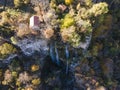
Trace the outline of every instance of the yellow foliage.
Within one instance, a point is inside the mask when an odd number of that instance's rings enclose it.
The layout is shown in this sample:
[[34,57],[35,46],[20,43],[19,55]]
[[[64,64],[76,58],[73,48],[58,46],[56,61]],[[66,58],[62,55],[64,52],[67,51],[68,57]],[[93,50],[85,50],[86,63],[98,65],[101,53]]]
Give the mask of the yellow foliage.
[[45,38],[50,39],[54,34],[54,30],[50,29],[46,29],[48,30],[45,30],[43,34],[44,34]]
[[56,1],[55,0],[51,0],[50,5],[50,7],[54,8],[58,5],[56,5]]
[[11,44],[5,43],[4,44],[0,46],[0,55],[7,55],[13,53],[15,53],[17,51],[16,48],[14,48]]
[[39,70],[40,66],[39,68],[39,65],[35,65],[35,64],[31,66],[31,71],[33,72]]
[[73,2],[73,0],[65,0],[65,4],[68,5],[72,4]]
[[14,0],[14,3],[15,7],[19,7],[23,5],[23,0]]
[[85,0],[85,2],[87,6],[91,6],[92,4],[92,0]]
[[17,44],[17,41],[15,37],[12,37],[10,38],[13,44]]
[[2,19],[1,23],[2,25],[8,23],[9,23],[9,19],[10,15],[9,13],[4,11],[5,12],[2,12],[1,16],[2,14]]
[[0,69],[0,78],[2,75],[2,69]]
[[71,18],[73,17],[69,14],[66,14],[66,15],[63,20],[62,23],[61,28],[67,28],[75,24],[75,22],[74,18]]
[[32,82],[33,85],[39,85],[41,82],[39,78],[37,79],[33,79]]
[[21,84],[21,82],[20,81],[16,81],[16,86],[20,86]]
[[30,2],[30,0],[23,0],[24,4],[29,4]]
[[33,88],[32,87],[28,87],[24,90],[33,90]]
[[62,40],[65,42],[69,40],[69,36],[67,34],[63,32],[61,35],[62,35]]
[[12,74],[13,77],[17,77],[17,72],[15,71],[13,71]]
[[89,12],[90,14],[95,16],[95,17],[100,15],[103,14],[107,13],[108,11],[108,4],[103,2],[99,2],[101,3],[95,4],[93,5],[91,9],[89,9]]
[[18,31],[17,32],[17,36],[20,37],[30,34],[31,34],[31,30],[29,28],[27,24],[19,24]]
[[31,3],[30,2],[30,0],[14,0],[14,3],[15,7],[21,7],[23,5]]
[[7,85],[7,81],[2,81],[3,86],[4,85]]
[[72,37],[72,35],[75,31],[75,27],[73,26],[71,26],[71,27],[63,29],[61,29],[61,34],[63,41],[66,41],[64,42],[69,41],[70,37]]
[[92,56],[97,56],[99,51],[98,46],[94,46],[91,51]]

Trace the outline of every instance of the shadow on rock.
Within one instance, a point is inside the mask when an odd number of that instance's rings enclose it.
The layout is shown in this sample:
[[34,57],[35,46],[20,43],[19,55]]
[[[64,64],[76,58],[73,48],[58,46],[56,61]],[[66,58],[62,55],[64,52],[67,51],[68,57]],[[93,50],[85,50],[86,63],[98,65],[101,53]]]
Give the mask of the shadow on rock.
[[66,66],[60,59],[60,65],[58,66],[57,64],[53,63],[50,57],[48,56],[44,59],[45,61],[42,68],[41,73],[41,79],[42,83],[40,89],[41,90],[73,90],[74,82],[74,76],[72,72],[70,72],[70,69],[67,75],[66,72]]

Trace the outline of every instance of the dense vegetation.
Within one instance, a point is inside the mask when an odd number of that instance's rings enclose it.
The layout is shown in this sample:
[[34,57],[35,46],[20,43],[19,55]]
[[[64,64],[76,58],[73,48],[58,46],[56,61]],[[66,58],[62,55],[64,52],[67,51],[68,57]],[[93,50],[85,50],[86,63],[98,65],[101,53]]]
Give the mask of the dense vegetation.
[[[100,1],[94,0],[34,0],[10,0],[10,2],[7,0],[6,6],[7,7],[3,8],[4,3],[0,0],[0,90],[119,90],[120,88],[120,39],[120,0],[98,0]],[[29,20],[32,15],[38,15],[40,20],[39,30],[32,30],[29,26]],[[42,39],[46,41],[49,44],[46,46],[50,47],[46,55],[43,54],[47,51],[42,51],[36,46],[44,47],[45,45],[42,46],[38,45],[34,46],[36,42]],[[33,46],[35,48],[35,52],[33,53],[29,50],[33,55],[26,55],[24,51],[26,50],[27,46],[31,48],[29,40],[32,40]],[[85,43],[88,38],[90,43],[85,47],[82,46],[83,43]],[[25,40],[29,41],[25,47],[25,41],[22,45],[21,42]],[[60,61],[53,62],[51,61],[55,61],[55,58]],[[51,56],[51,52],[55,53]],[[51,51],[54,48],[55,52]],[[44,43],[43,41],[39,43]]]

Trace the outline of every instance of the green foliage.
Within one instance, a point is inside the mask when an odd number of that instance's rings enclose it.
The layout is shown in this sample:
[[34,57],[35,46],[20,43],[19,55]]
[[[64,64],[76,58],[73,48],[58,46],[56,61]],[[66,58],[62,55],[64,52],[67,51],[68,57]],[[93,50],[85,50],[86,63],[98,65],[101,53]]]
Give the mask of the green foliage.
[[59,4],[64,2],[64,0],[54,0],[58,3],[56,4]]
[[20,61],[17,59],[13,59],[9,66],[9,67],[11,71],[15,71],[19,72],[21,70]]
[[23,0],[14,0],[14,3],[15,7],[21,7],[23,4]]
[[30,3],[30,0],[23,0],[24,4],[26,4],[26,5]]
[[73,2],[73,0],[65,0],[65,4],[68,5],[72,4]]
[[73,17],[69,14],[66,14],[66,15],[63,20],[62,23],[61,28],[67,28],[75,24],[74,18],[71,18]]
[[69,41],[73,47],[75,47],[79,46],[81,37],[80,36],[80,35],[75,32],[73,33],[72,34]]
[[39,78],[37,79],[33,79],[32,82],[33,85],[39,85],[41,82]]
[[22,5],[26,5],[29,4],[30,0],[14,0],[14,4],[16,8],[17,7],[18,8],[24,6]]
[[17,9],[18,10],[15,9],[9,8],[5,11],[8,13],[9,13],[10,17],[14,17],[14,18],[19,16],[23,13],[25,13],[21,11]]
[[88,33],[92,32],[92,26],[90,20],[85,20],[80,19],[76,20],[77,22],[76,23],[78,26],[78,30],[79,32]]
[[102,15],[95,19],[99,20],[95,22],[95,26],[97,27],[94,28],[93,37],[94,38],[99,37],[103,35],[106,35],[111,29],[113,17],[109,14],[105,15]]
[[10,38],[13,44],[17,44],[17,39],[14,37],[12,37]]
[[70,43],[72,46],[77,47],[79,44],[81,38],[79,34],[74,30],[76,30],[75,26],[71,26],[68,28],[61,29],[61,33],[63,41],[66,42],[66,41]]
[[91,7],[93,5],[92,0],[85,0],[85,2],[86,6]]
[[[90,34],[91,34],[92,31],[94,27],[92,26],[96,24],[93,22],[99,21],[95,18],[100,18],[98,17],[102,16],[108,12],[108,7],[107,3],[103,2],[102,2],[95,4],[91,2],[93,1],[89,0],[85,0],[87,1],[84,1],[84,5],[81,1],[71,1],[74,2],[69,6],[68,5],[69,11],[67,13],[63,13],[66,15],[61,18],[59,19],[61,19],[60,28],[61,35],[64,42],[68,42],[69,43],[74,47],[78,47],[80,44],[80,42],[84,42],[81,40],[85,40],[85,37]],[[70,1],[72,0],[64,0],[67,2],[72,2]],[[101,20],[101,24],[102,22],[104,20]],[[76,2],[78,3],[73,3],[75,2]],[[57,7],[57,5],[54,6]],[[58,16],[59,18],[59,13]]]
[[64,2],[64,0],[51,0],[50,5],[52,7],[57,7],[57,5]]
[[101,3],[95,4],[93,5],[91,9],[88,10],[90,11],[87,11],[91,14],[89,15],[98,16],[104,14],[108,12],[108,4],[103,2],[99,2]]
[[4,11],[4,12],[1,13],[2,19],[0,23],[2,25],[8,24],[9,22],[10,14],[9,13]]
[[51,0],[50,5],[51,8],[56,8],[57,7],[56,2],[56,0]]
[[[90,70],[95,68],[94,72],[95,74],[91,76],[93,76],[98,73],[100,73],[99,77],[100,76],[106,75],[108,79],[108,85],[112,86],[111,82],[111,78],[114,79],[111,74],[112,69],[110,71],[109,67],[114,68],[109,64],[106,59],[100,60],[104,62],[100,65],[102,66],[103,74],[97,70],[100,70],[96,68],[96,61],[95,64],[93,62],[93,66],[89,63],[87,59],[82,61],[82,57],[90,57],[91,62],[95,61],[99,60],[99,57],[104,57],[104,56],[113,58],[116,61],[113,63],[118,63],[117,66],[117,70],[119,69],[119,60],[117,60],[117,58],[119,59],[120,47],[119,43],[120,31],[119,27],[120,17],[120,11],[119,7],[117,10],[111,9],[114,11],[109,14],[105,14],[108,12],[108,6],[107,4],[102,2],[96,4],[92,3],[92,0],[73,0],[73,4],[65,5],[65,1],[66,0],[49,0],[52,2],[49,9],[51,10],[48,15],[48,18],[46,19],[45,23],[50,29],[55,30],[55,36],[57,36],[56,32],[61,35],[63,41],[66,43],[72,45],[69,47],[70,57],[68,63],[71,64],[75,65],[74,64],[77,60],[81,59],[80,64],[81,68],[78,70],[82,73],[80,70],[82,70],[81,66],[86,67],[88,63],[90,66]],[[19,90],[33,90],[37,88],[33,88],[38,86],[41,84],[41,80],[37,75],[39,76],[40,70],[38,65],[30,65],[26,64],[25,66],[19,62],[24,61],[23,57],[21,60],[17,59],[13,60],[11,64],[9,66],[10,70],[5,71],[5,67],[2,71],[0,67],[0,82],[1,84],[10,86],[13,89],[12,87]],[[7,9],[5,13],[4,11],[3,13],[1,21],[2,25],[0,27],[0,36],[8,37],[9,36],[13,44],[17,43],[16,39],[13,36],[13,32],[11,28],[12,28],[13,24],[10,23],[13,18],[13,22],[20,25],[19,22],[22,18],[18,18],[24,16],[22,12],[16,9]],[[88,35],[92,33],[92,41],[93,39],[92,45],[90,49],[90,51],[88,51],[89,56],[88,56],[86,52],[85,55],[81,56],[82,51],[81,49],[77,49],[73,50],[72,46],[76,48],[85,40],[85,36],[87,36]],[[0,42],[0,58],[6,57],[10,54],[15,53],[17,50],[10,44],[6,43],[2,44]],[[65,55],[63,52],[65,49],[62,42],[58,42],[62,45],[57,45],[58,50],[63,58],[65,59],[61,58],[62,60],[66,60]],[[13,0],[17,2],[16,7],[20,7],[29,3],[29,0]],[[64,5],[68,8],[63,12],[57,13],[58,5],[61,5],[60,4]],[[28,29],[26,25],[22,25],[19,27],[21,27],[17,34],[18,36],[18,33],[25,33],[25,28],[28,33]],[[56,77],[50,78],[46,76],[49,79],[45,80],[45,84],[49,84],[51,87],[51,82],[57,80]],[[100,79],[100,84],[105,84],[106,80],[105,78],[104,82],[100,77],[98,80]],[[75,52],[73,51],[77,50],[78,57],[73,57]],[[28,72],[23,73],[22,71],[25,71],[25,68],[29,69]],[[98,87],[99,85],[96,78],[95,83],[96,81],[95,85]],[[118,4],[120,0],[112,0],[115,1],[113,2]],[[117,71],[114,71],[115,75],[119,77],[119,73],[116,73]],[[64,75],[66,74],[60,74],[60,78],[65,76]],[[50,8],[55,9],[53,13],[51,14],[52,9]],[[54,89],[59,89],[58,85],[57,87],[54,87]],[[30,60],[27,61],[24,62],[28,64]],[[54,74],[59,78],[58,74],[60,73]],[[94,79],[90,79],[94,84]],[[83,72],[85,77],[86,75],[87,74]],[[50,23],[50,25],[47,21],[46,23],[47,19]],[[42,14],[46,17],[47,15]],[[49,31],[47,34],[50,35]],[[36,57],[36,58],[38,62],[38,58]],[[75,71],[75,76],[76,74],[76,69]],[[114,15],[110,15],[111,13]],[[103,38],[101,41],[101,37]],[[70,60],[74,60],[71,62]],[[108,64],[109,66],[108,68],[107,66]],[[97,44],[95,43],[98,42]],[[103,54],[105,55],[100,55]],[[3,65],[2,63],[1,66]],[[55,71],[56,72],[57,68]]]
[[15,48],[11,45],[7,43],[5,43],[1,45],[0,48],[0,59],[1,57],[5,57],[5,56],[16,52],[17,51],[16,48]]

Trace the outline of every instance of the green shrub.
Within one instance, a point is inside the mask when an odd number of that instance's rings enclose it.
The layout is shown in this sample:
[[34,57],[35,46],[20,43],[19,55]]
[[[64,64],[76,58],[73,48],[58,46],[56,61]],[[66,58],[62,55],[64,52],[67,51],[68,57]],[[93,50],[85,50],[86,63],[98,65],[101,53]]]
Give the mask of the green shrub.
[[14,4],[16,8],[17,7],[18,8],[24,6],[22,5],[26,5],[30,3],[30,0],[14,0]]
[[10,54],[14,53],[18,50],[11,45],[12,44],[5,43],[1,45],[0,48],[0,58],[3,58]]

